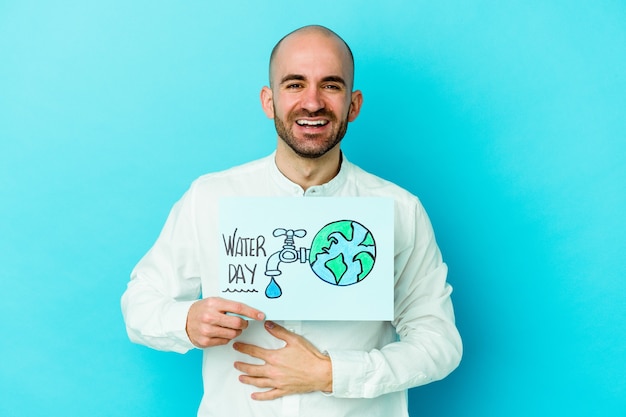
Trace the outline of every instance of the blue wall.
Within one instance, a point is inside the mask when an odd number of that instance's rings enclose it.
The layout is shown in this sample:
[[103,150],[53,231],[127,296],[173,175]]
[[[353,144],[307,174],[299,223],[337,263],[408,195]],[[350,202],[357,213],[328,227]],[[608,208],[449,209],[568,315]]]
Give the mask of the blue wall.
[[450,272],[459,327],[464,337],[466,353],[461,367],[446,380],[411,391],[411,416],[626,416],[626,163],[626,5],[620,1],[389,1],[366,4],[362,1],[272,2],[260,7],[259,2],[137,1],[4,0],[0,2],[0,405],[1,416],[194,416],[201,393],[198,351],[187,355],[157,352],[129,343],[126,337],[118,303],[132,267],[154,241],[172,204],[196,176],[268,154],[275,144],[273,125],[261,112],[257,93],[266,82],[267,56],[275,41],[288,31],[308,23],[322,23],[340,32],[353,47],[357,62],[357,85],[366,95],[362,115],[350,128],[344,144],[350,160],[419,194],[431,217]]

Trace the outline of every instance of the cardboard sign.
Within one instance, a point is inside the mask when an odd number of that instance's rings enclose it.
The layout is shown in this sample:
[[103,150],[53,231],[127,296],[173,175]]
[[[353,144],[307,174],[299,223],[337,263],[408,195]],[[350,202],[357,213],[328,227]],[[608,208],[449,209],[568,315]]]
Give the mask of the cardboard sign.
[[393,319],[394,266],[393,261],[394,204],[392,199],[378,198],[308,197],[243,198],[226,198],[220,201],[219,223],[220,227],[220,289],[222,297],[242,302],[263,311],[270,320],[375,320],[388,321]]

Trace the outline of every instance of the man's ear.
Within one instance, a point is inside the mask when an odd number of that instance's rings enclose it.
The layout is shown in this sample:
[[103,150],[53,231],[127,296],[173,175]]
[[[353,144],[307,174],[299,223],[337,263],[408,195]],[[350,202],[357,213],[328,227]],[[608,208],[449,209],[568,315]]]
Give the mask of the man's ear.
[[275,119],[274,118],[273,92],[268,86],[264,86],[261,91],[260,95],[261,103],[263,110],[267,117],[271,119]]
[[351,122],[355,120],[359,114],[363,102],[363,98],[362,94],[360,90],[355,90],[357,91],[352,92],[350,108],[348,114],[348,121]]

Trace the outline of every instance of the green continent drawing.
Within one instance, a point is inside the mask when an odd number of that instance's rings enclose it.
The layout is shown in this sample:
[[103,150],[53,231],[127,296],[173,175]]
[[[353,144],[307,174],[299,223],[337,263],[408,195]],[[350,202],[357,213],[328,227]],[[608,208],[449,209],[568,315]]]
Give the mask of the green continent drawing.
[[368,229],[356,221],[342,220],[327,225],[320,230],[313,239],[309,257],[309,262],[314,273],[324,281],[333,285],[344,286],[355,284],[363,280],[371,271],[375,262],[376,251],[374,238]]

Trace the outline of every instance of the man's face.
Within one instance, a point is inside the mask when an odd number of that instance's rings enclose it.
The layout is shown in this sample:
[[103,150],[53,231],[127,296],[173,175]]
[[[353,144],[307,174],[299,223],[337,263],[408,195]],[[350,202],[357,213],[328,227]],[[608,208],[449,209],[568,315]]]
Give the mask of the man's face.
[[348,123],[357,117],[361,101],[360,92],[351,92],[352,84],[352,64],[347,51],[340,40],[317,33],[299,33],[285,39],[276,54],[271,71],[272,89],[265,87],[262,92],[263,107],[268,117],[273,118],[278,135],[298,156],[309,158],[316,158],[322,156],[339,144],[346,132]]

